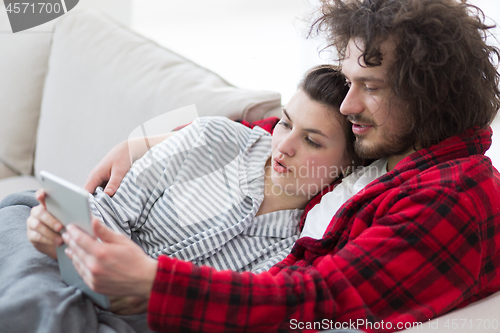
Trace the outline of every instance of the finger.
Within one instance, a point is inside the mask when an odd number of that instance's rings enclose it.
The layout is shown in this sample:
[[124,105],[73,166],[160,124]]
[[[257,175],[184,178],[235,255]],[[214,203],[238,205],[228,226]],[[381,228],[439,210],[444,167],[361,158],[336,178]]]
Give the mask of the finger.
[[142,313],[147,312],[148,300],[143,298],[133,296],[119,297],[114,296],[110,296],[110,311],[116,314],[121,315],[130,315]]
[[116,191],[120,185],[124,175],[120,174],[119,175],[116,171],[111,174],[111,177],[106,186],[104,192],[110,196],[115,195]]
[[127,297],[123,297],[109,296],[110,304],[110,311],[119,314],[128,307]]
[[43,189],[40,189],[35,192],[35,198],[39,201],[42,206],[46,208],[46,207],[45,201],[46,193]]
[[109,243],[113,243],[120,242],[121,239],[122,241],[122,235],[115,232],[99,222],[99,220],[93,217],[92,222],[92,229],[94,233],[95,237],[99,238],[101,241]]
[[67,226],[66,231],[63,235],[63,239],[66,244],[71,248],[71,251],[85,262],[87,257],[95,252],[94,249],[99,243],[96,239],[72,224]]
[[92,171],[89,175],[86,182],[84,186],[84,189],[88,191],[90,193],[94,193],[95,189],[106,181],[108,177],[109,179],[109,175],[104,175],[101,173],[99,173]]
[[[65,226],[45,209],[47,208],[43,205],[39,205],[37,206],[36,206],[31,209],[30,216],[40,221],[40,225],[44,225],[49,228],[54,232],[59,233],[64,227]],[[36,223],[32,226],[36,228]]]
[[61,236],[35,218],[30,216],[27,220],[27,227],[28,225],[27,232],[28,238],[32,241],[46,244],[55,246],[59,246],[63,244],[63,241]]
[[58,246],[61,244],[55,244],[56,242],[55,240],[51,239],[48,238],[36,231],[28,228],[27,232],[27,236],[30,241],[30,242],[34,243],[45,244],[54,246]]
[[65,254],[71,259],[74,267],[77,272],[83,280],[87,286],[88,286],[93,290],[95,290],[92,281],[90,272],[84,261],[79,255],[79,251],[74,251],[75,248],[73,248],[67,247],[65,250]]

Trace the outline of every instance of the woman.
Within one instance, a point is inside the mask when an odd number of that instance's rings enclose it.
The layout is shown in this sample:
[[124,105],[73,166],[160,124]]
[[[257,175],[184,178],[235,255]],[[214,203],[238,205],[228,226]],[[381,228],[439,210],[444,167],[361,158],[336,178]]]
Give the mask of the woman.
[[[285,258],[299,235],[299,221],[302,210],[312,197],[337,180],[355,163],[359,162],[352,149],[353,138],[349,122],[337,111],[348,89],[343,76],[336,67],[325,65],[314,68],[308,72],[295,94],[283,110],[283,116],[274,130],[272,138],[258,126],[252,129],[226,119],[217,117],[201,118],[152,149],[150,155],[136,162],[126,176],[115,195],[111,197],[99,189],[92,201],[93,213],[113,229],[123,231],[132,238],[153,258],[165,254],[202,265],[207,265],[220,269],[261,272]],[[42,205],[35,207],[27,221],[29,239],[38,250],[55,258],[55,247],[63,243],[57,231],[63,230],[61,225],[45,213],[43,193],[39,192],[37,196]],[[162,163],[150,163],[151,156]],[[211,158],[216,160],[210,164],[204,163]]]

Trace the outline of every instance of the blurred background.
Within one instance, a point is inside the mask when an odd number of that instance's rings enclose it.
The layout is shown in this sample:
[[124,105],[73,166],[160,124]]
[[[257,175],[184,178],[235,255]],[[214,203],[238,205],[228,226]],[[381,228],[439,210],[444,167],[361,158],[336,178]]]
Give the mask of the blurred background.
[[[81,0],[76,8],[94,8],[105,12],[137,32],[217,73],[234,85],[244,88],[276,91],[281,93],[284,105],[288,101],[305,71],[316,64],[331,62],[335,56],[328,51],[318,52],[324,45],[322,40],[306,39],[311,15],[318,6],[318,0],[136,0]],[[478,6],[484,11],[490,23],[500,22],[500,0],[470,0],[469,2]],[[500,116],[494,123],[494,144],[487,153],[493,160],[496,167],[500,168]],[[498,44],[497,40],[491,38],[490,42]],[[499,29],[495,27],[494,34],[498,35]]]

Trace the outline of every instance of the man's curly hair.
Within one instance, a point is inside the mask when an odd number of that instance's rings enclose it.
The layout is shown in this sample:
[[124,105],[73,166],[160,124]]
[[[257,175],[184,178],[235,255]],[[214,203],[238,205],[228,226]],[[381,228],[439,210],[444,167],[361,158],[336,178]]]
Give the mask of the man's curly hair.
[[479,8],[458,0],[322,0],[321,17],[312,24],[311,32],[326,33],[329,46],[335,46],[342,61],[350,38],[361,39],[364,47],[363,60],[367,66],[379,66],[383,60],[380,50],[381,43],[387,40],[394,40],[396,45],[396,55],[394,63],[388,69],[388,83],[397,97],[408,103],[412,127],[410,136],[415,144],[419,144],[421,148],[425,148],[471,128],[483,128],[491,124],[500,107],[499,74],[496,67],[500,55],[499,48],[486,44],[486,37],[493,26],[485,24],[485,15]]

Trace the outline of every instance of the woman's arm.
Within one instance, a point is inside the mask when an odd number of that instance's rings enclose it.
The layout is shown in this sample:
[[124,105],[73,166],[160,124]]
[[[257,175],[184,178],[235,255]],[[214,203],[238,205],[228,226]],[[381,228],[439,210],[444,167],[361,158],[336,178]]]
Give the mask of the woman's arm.
[[107,183],[104,192],[110,196],[114,195],[124,177],[134,162],[141,157],[152,147],[170,137],[177,132],[170,132],[170,133],[144,138],[136,138],[124,141],[112,148],[90,173],[84,186],[85,189],[91,193],[93,193],[97,187]]

